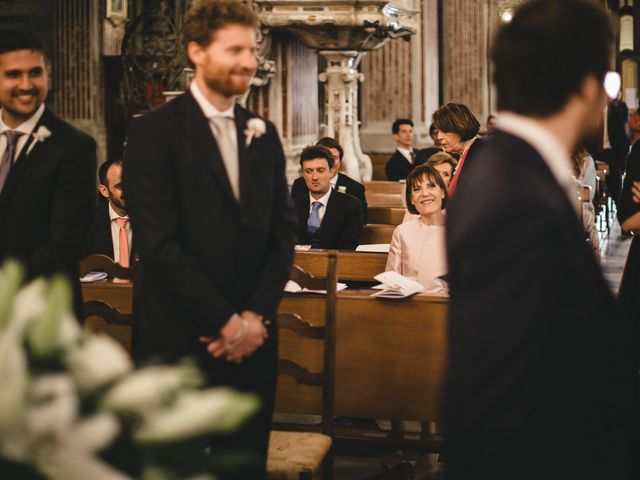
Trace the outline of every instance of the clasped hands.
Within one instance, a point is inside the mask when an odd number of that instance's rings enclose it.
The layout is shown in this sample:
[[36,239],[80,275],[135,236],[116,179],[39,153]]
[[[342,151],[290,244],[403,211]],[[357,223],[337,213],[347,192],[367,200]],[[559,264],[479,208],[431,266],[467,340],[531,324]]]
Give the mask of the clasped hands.
[[225,357],[227,361],[232,361],[236,363],[241,363],[244,357],[251,355],[255,350],[261,346],[268,337],[266,329],[262,321],[263,317],[254,312],[246,310],[239,314],[235,314],[224,326],[220,331],[220,336],[216,338],[200,336],[199,341],[207,344],[207,351],[216,358]]
[[640,181],[634,181],[631,189],[633,200],[635,203],[639,203],[640,205]]

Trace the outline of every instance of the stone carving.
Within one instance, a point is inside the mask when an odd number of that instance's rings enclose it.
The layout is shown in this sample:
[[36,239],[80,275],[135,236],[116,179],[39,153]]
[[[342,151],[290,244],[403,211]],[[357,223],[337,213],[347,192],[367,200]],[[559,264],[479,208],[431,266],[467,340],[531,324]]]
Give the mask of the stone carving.
[[343,165],[346,174],[357,180],[370,180],[372,175],[371,159],[361,151],[357,102],[358,94],[358,83],[365,79],[357,70],[359,62],[365,52],[378,48],[390,39],[410,36],[417,31],[417,12],[413,0],[398,0],[391,2],[380,0],[314,0],[252,0],[257,7],[263,27],[275,30],[284,30],[300,38],[307,46],[318,50],[320,55],[326,59],[327,69],[318,76],[325,85],[325,115],[324,134],[338,139],[344,149]]

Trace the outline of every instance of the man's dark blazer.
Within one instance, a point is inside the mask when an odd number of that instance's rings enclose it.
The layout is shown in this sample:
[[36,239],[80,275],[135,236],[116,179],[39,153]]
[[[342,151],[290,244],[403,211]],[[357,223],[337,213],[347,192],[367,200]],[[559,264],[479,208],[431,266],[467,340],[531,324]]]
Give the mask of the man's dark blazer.
[[[33,132],[44,126],[52,133],[49,137],[34,144],[34,137],[29,138],[11,169],[0,196],[0,263],[8,258],[16,258],[26,266],[29,278],[61,272],[70,280],[74,294],[74,306],[77,317],[82,321],[82,301],[78,277],[78,263],[83,255],[95,198],[96,144],[93,139],[55,116],[49,109],[45,109]],[[32,144],[32,150],[26,154]]]
[[[385,170],[388,181],[394,181],[405,180],[408,175],[415,167],[415,165],[411,164],[407,159],[397,148],[395,151],[386,163]],[[419,153],[414,149],[414,154]]]
[[[363,221],[366,224],[368,220],[368,206],[366,201],[365,188],[363,184],[356,181],[344,174],[338,172],[338,178],[336,182],[336,190],[340,191],[339,187],[343,186],[346,189],[346,193],[355,197],[361,202],[362,208]],[[294,181],[291,190],[291,197],[294,198],[309,191],[303,177],[300,177]]]
[[307,223],[310,211],[310,204],[309,193],[304,193],[294,198],[294,201],[298,216],[298,244],[311,245],[315,248],[354,250],[358,245],[363,223],[361,205],[358,199],[350,195],[341,193],[332,189],[318,234],[318,240],[311,239],[307,230]]
[[[102,254],[114,259],[113,241],[111,229],[111,220],[109,215],[108,202],[105,201],[98,204],[95,209],[89,233],[88,242],[87,254]],[[132,234],[132,244],[130,250],[130,265],[132,265],[135,257],[135,251],[134,238]]]
[[[296,220],[284,175],[285,160],[280,140],[273,124],[265,121],[267,132],[246,146],[245,133],[247,121],[256,115],[236,105],[234,112],[237,131],[241,198],[239,203],[234,197],[218,147],[207,120],[192,94],[188,92],[133,122],[129,133],[123,168],[123,178],[128,210],[136,240],[136,250],[142,262],[137,322],[133,335],[133,354],[138,361],[156,357],[172,361],[187,355],[196,357],[204,369],[210,385],[227,385],[256,393],[261,397],[262,411],[235,438],[235,445],[265,457],[274,398],[277,366],[277,335],[275,316],[292,263],[295,240]],[[211,357],[198,340],[200,336],[219,337],[219,331],[233,314],[246,310],[255,311],[271,321],[266,342],[239,365]],[[253,473],[242,472],[240,478],[258,478],[264,475],[264,464]],[[226,447],[233,446],[233,440],[226,441]]]
[[[631,359],[629,327],[621,316],[587,242],[573,206],[540,155],[526,141],[497,130],[465,170],[465,184],[447,204],[447,245],[450,283],[449,356],[444,399],[444,430],[447,436],[447,470],[449,479],[562,479],[629,478],[630,409],[634,401],[634,365]],[[544,461],[540,461],[540,451],[544,451]]]

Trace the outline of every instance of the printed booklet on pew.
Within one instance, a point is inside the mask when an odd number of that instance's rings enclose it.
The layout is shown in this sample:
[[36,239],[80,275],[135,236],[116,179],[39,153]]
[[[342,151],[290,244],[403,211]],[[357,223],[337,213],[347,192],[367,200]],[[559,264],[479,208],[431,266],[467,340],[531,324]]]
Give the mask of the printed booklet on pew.
[[382,283],[373,287],[372,289],[381,290],[371,295],[372,297],[381,298],[396,299],[405,298],[424,291],[424,287],[419,283],[396,272],[389,271],[378,274],[373,278]]

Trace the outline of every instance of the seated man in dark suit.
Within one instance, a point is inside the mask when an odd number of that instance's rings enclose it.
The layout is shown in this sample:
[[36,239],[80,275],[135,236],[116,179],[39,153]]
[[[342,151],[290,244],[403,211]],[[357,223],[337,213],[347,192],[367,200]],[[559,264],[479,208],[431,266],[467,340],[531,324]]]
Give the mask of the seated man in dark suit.
[[88,241],[88,254],[103,254],[112,258],[126,268],[130,266],[133,252],[132,245],[133,245],[132,232],[121,185],[122,163],[118,160],[108,160],[100,166],[99,173],[100,184],[98,188],[103,200],[97,207],[95,211]]
[[[325,146],[332,154],[334,159],[333,176],[330,181],[331,187],[342,193],[347,193],[359,199],[362,205],[363,222],[367,224],[367,205],[364,185],[354,180],[348,176],[340,172],[341,168],[341,163],[344,152],[338,141],[330,137],[324,137],[317,142],[316,145]],[[304,178],[300,177],[294,181],[291,190],[291,195],[293,198],[309,191]]]
[[294,198],[299,221],[298,244],[311,245],[315,248],[330,249],[346,249],[354,250],[357,246],[363,223],[362,216],[362,207],[359,199],[331,188],[330,181],[333,175],[334,159],[332,153],[324,146],[312,146],[304,149],[301,154],[300,161],[307,190]]
[[409,173],[415,168],[416,152],[412,147],[413,139],[413,122],[409,119],[396,119],[392,126],[392,130],[397,146],[396,150],[387,162],[385,166],[386,175],[388,180],[393,181],[405,180]]

